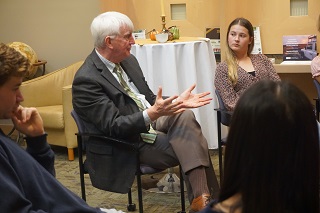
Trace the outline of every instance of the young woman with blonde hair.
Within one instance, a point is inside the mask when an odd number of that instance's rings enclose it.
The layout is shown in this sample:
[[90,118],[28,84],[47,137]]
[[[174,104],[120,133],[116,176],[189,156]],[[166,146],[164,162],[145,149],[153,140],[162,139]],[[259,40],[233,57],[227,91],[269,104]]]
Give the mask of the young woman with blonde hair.
[[233,110],[239,98],[246,89],[255,83],[263,79],[268,79],[276,81],[280,81],[280,78],[276,72],[275,69],[269,59],[264,54],[251,54],[254,46],[254,32],[252,24],[246,18],[237,18],[231,22],[228,28],[226,40],[227,41],[226,60],[218,65],[216,70],[214,83],[217,90],[218,90],[225,105],[228,110]]

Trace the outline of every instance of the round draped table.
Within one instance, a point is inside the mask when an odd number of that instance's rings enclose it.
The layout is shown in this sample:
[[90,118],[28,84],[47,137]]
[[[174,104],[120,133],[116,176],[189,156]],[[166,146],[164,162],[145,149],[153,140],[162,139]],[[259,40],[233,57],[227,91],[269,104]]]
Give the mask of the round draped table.
[[197,119],[207,140],[210,149],[215,149],[218,147],[217,136],[217,118],[216,111],[213,109],[217,107],[217,102],[214,90],[215,90],[213,81],[216,67],[215,57],[209,39],[194,37],[182,37],[178,40],[171,41],[164,43],[159,43],[156,41],[152,41],[149,39],[140,39],[134,40],[136,44],[131,47],[131,52],[138,60],[149,86],[156,95],[159,86],[162,86],[164,96],[178,95],[195,83],[197,85],[193,93],[198,93],[206,91],[211,91],[210,95],[213,99],[210,104],[197,109],[193,109]]

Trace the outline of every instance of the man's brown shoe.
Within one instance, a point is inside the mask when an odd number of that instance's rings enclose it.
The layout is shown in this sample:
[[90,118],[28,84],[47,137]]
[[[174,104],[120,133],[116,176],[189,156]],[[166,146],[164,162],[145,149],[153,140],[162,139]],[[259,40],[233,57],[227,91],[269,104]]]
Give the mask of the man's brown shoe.
[[206,205],[210,202],[211,196],[210,198],[210,194],[204,193],[202,195],[194,199],[193,200],[191,205],[190,208],[193,212],[197,212],[201,210],[206,207]]

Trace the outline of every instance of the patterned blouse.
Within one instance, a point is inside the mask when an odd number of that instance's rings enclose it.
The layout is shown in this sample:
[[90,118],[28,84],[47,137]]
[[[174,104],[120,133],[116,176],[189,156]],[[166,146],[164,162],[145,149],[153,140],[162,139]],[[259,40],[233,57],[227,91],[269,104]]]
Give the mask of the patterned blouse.
[[238,78],[237,83],[233,86],[231,82],[228,77],[228,67],[226,62],[223,62],[217,65],[215,76],[214,83],[217,90],[218,90],[227,110],[234,110],[236,104],[238,100],[245,90],[258,81],[268,79],[276,81],[280,81],[281,80],[275,69],[269,59],[265,55],[261,54],[251,54],[250,58],[254,67],[255,75],[250,74],[245,70],[239,66],[237,71],[238,73]]

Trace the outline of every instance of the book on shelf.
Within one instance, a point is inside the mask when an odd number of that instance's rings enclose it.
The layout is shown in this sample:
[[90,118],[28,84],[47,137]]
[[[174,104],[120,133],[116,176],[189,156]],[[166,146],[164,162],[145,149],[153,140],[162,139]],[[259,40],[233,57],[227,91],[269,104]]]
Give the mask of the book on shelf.
[[297,61],[308,64],[317,54],[317,48],[316,50],[317,43],[317,39],[316,35],[285,35],[282,40],[283,42],[283,63],[286,64]]
[[221,53],[220,38],[220,28],[206,28],[206,38],[209,38],[211,43],[212,48],[215,55],[216,60],[219,61],[221,60],[220,51]]

